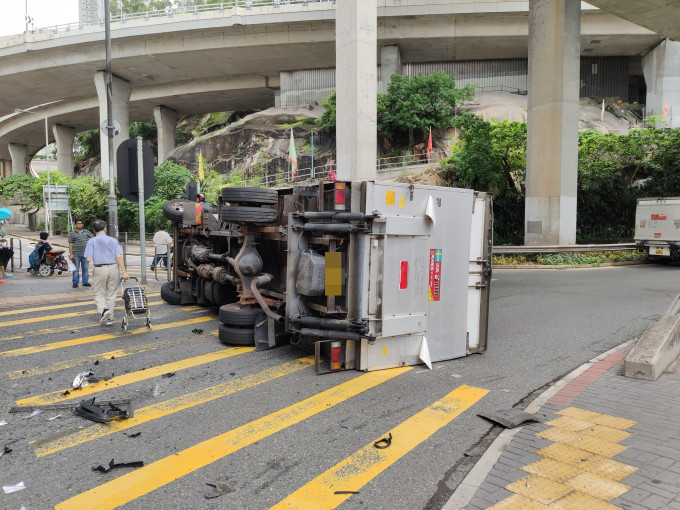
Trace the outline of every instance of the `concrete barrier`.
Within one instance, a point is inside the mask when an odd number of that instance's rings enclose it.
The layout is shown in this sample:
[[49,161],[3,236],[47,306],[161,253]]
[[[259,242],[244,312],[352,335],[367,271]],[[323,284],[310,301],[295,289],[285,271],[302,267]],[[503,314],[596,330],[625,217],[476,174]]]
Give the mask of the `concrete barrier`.
[[656,380],[680,354],[680,315],[667,315],[661,321],[649,325],[644,333],[624,361],[624,375],[628,377],[649,380]]

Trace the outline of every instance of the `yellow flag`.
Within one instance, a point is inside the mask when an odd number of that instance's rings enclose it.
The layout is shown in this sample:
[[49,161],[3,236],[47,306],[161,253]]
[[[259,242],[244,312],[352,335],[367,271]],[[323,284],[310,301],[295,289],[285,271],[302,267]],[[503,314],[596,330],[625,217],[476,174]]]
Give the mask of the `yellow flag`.
[[198,177],[201,182],[204,180],[204,169],[202,151],[199,151],[199,162]]

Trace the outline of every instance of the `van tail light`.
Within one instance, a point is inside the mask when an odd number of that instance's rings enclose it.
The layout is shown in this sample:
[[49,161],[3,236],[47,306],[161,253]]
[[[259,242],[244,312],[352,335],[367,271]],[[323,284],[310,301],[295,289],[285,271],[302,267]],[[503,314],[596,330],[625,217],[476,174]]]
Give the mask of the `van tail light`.
[[330,359],[330,370],[333,371],[342,370],[342,351],[341,342],[331,342]]

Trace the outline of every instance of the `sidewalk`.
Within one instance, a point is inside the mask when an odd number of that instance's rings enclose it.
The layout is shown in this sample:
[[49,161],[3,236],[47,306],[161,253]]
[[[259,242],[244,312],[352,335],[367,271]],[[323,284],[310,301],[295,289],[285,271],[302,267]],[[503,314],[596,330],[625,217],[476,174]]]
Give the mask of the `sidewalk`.
[[[72,285],[71,272],[65,272],[60,276],[54,275],[47,277],[30,275],[27,271],[28,264],[27,259],[35,247],[31,246],[39,240],[39,231],[31,231],[25,225],[17,224],[4,225],[7,232],[7,238],[14,238],[14,259],[15,265],[12,278],[7,278],[5,283],[0,283],[0,308],[11,306],[18,306],[54,303],[62,303],[66,305],[75,301],[92,300],[94,305],[92,289],[80,286],[74,289]],[[146,276],[147,280],[146,289],[151,292],[158,292],[163,282],[167,281],[167,273],[160,271],[156,281],[153,271],[147,268],[153,256],[153,244],[147,244],[146,252],[147,260]],[[128,250],[126,266],[130,275],[138,278],[141,284],[140,250],[138,244]],[[53,247],[68,250],[68,240],[66,236],[55,235],[49,237],[49,242]],[[20,268],[18,260],[23,261]],[[11,272],[9,266],[6,271]],[[19,249],[21,245],[21,254]]]
[[647,381],[623,377],[623,361],[633,345],[632,340],[600,356],[576,370],[550,388],[527,407],[526,412],[548,415],[542,423],[533,423],[517,428],[504,430],[485,453],[445,506],[445,510],[464,509],[522,510],[545,509],[657,509],[680,510],[680,369],[677,361],[656,381]]

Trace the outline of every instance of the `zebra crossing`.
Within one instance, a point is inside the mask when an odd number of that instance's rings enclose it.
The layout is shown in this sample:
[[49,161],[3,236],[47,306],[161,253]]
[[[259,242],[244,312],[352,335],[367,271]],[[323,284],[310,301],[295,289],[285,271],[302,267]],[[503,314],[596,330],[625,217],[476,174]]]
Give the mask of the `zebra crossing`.
[[[361,492],[390,470],[407,468],[408,458],[429,442],[442,440],[453,422],[466,416],[488,390],[455,384],[421,395],[415,405],[401,406],[399,393],[409,377],[422,377],[422,371],[407,367],[364,373],[348,371],[328,376],[314,375],[314,358],[290,346],[257,353],[254,347],[224,347],[217,339],[216,310],[192,306],[169,306],[155,293],[148,293],[154,328],[132,327],[127,331],[99,325],[90,300],[69,305],[37,305],[0,311],[0,424],[0,444],[13,450],[0,458],[0,481],[4,486],[24,480],[27,489],[0,497],[0,507],[73,509],[96,508],[335,508],[350,504]],[[101,403],[130,402],[130,418],[101,423],[89,422],[70,409],[93,397]],[[112,458],[132,460],[143,459],[143,467],[118,469],[106,474],[94,473],[90,467]],[[203,495],[206,480],[216,480],[231,489],[214,501]],[[91,370],[100,380],[76,390],[70,386],[75,374]],[[377,400],[394,400],[394,411],[371,416]],[[391,503],[367,500],[368,508],[388,508]],[[376,448],[376,440],[392,437],[386,448]],[[407,485],[392,490],[409,492]],[[120,301],[115,315],[123,314]]]

